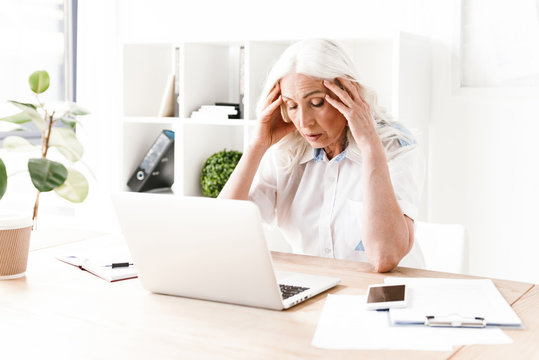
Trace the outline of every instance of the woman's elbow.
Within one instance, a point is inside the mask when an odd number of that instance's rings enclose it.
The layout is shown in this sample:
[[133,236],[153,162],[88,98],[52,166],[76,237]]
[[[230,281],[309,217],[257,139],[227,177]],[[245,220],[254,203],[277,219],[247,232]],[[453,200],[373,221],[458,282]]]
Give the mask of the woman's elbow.
[[390,271],[397,267],[401,259],[400,257],[380,254],[371,259],[370,258],[370,262],[376,272],[381,273]]
[[410,250],[410,246],[408,242],[398,242],[399,245],[383,246],[376,249],[370,249],[374,251],[367,251],[367,257],[376,272],[382,273],[383,272],[388,272],[392,270],[397,267],[402,259]]

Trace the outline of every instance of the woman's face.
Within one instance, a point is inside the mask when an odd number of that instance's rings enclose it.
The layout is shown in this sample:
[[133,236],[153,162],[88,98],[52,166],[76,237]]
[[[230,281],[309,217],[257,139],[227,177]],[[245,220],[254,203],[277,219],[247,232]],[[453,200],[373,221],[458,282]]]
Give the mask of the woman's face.
[[302,136],[307,140],[312,147],[317,148],[324,148],[329,158],[331,158],[343,151],[343,141],[346,133],[345,129],[347,122],[344,116],[335,108],[325,101],[325,96],[329,91],[324,85],[322,80],[311,77],[302,74],[292,73],[282,78],[280,82],[282,99],[288,116]]

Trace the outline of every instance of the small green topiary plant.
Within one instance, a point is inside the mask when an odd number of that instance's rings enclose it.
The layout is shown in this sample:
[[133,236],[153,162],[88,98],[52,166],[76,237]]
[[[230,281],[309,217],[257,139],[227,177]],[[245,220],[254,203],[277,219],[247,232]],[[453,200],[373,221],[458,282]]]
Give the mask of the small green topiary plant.
[[201,186],[203,195],[209,197],[217,197],[238,163],[243,153],[236,151],[227,151],[226,149],[214,154],[208,158],[203,166],[201,174]]

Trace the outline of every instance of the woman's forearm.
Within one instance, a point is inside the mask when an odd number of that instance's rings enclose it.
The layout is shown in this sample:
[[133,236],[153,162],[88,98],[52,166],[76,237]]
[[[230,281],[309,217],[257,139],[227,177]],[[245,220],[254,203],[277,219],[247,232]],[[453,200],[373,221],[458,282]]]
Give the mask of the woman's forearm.
[[413,221],[404,215],[396,199],[391,181],[385,153],[381,143],[377,142],[371,147],[362,151],[363,166],[364,205],[362,234],[367,258],[377,272],[383,272],[392,270],[408,252],[412,246],[413,237]]
[[244,153],[230,177],[218,196],[219,198],[228,199],[247,200],[250,188],[259,165],[262,158],[267,149],[267,147],[259,145],[250,145],[248,149]]

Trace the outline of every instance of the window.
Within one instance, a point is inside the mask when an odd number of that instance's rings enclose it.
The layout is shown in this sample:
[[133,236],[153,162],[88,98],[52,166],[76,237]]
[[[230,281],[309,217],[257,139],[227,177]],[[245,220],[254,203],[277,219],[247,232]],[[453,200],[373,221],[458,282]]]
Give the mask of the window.
[[[15,100],[25,102],[36,102],[35,98],[29,88],[27,79],[34,70],[47,70],[51,78],[51,87],[42,95],[43,101],[50,102],[76,99],[75,87],[76,83],[76,20],[77,0],[3,0],[0,15],[0,42],[2,49],[0,53],[0,78],[2,82],[0,89],[0,118],[17,112],[16,108],[9,104],[6,100]],[[39,130],[31,123],[26,123],[27,131],[16,132],[16,135],[37,139],[41,136]],[[15,133],[3,131],[0,127],[0,139]]]
[[521,0],[517,1],[497,0],[461,0],[461,24],[460,29],[461,39],[461,86],[468,87],[539,87],[539,0]]

